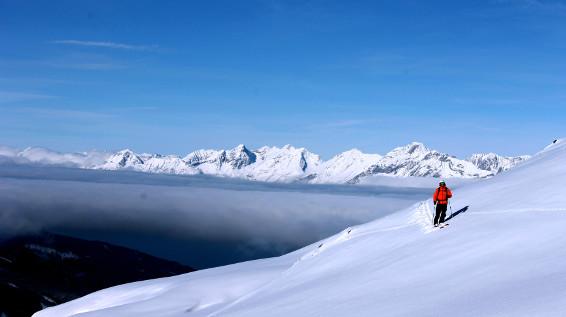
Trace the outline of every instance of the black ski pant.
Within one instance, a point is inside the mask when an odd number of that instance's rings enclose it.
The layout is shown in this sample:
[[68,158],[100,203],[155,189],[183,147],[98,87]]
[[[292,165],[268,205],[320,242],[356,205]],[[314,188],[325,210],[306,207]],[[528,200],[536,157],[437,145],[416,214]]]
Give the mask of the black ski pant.
[[447,204],[443,204],[437,203],[436,206],[436,214],[434,220],[434,224],[436,225],[444,222],[445,220],[447,208]]

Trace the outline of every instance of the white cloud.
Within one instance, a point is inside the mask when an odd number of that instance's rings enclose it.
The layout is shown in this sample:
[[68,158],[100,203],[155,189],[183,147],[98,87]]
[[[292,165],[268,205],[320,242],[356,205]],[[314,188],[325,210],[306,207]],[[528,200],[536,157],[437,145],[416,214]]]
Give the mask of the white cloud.
[[0,103],[7,103],[25,101],[33,100],[50,99],[57,98],[54,96],[42,94],[41,94],[22,92],[0,91]]
[[58,40],[50,42],[56,44],[72,45],[94,47],[98,47],[107,48],[129,50],[138,50],[143,51],[155,49],[158,47],[155,45],[148,46],[146,45],[133,45],[121,43],[112,42],[92,41],[70,40]]

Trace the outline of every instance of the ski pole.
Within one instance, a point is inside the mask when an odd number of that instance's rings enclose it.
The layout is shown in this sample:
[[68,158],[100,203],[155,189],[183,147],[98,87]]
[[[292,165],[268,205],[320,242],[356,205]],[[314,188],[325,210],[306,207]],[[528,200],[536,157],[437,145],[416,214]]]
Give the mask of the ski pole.
[[433,220],[432,219],[432,224],[436,226],[436,206],[438,203],[436,200],[434,203],[434,217],[432,218]]

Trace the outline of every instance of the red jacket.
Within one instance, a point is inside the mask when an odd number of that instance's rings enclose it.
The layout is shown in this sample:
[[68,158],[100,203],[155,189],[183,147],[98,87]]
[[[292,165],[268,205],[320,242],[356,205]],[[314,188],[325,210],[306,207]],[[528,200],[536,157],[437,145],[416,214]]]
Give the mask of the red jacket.
[[450,189],[448,187],[444,186],[439,186],[435,191],[433,195],[433,200],[434,202],[438,202],[438,204],[442,204],[445,205],[448,203],[448,199],[452,197],[452,193]]

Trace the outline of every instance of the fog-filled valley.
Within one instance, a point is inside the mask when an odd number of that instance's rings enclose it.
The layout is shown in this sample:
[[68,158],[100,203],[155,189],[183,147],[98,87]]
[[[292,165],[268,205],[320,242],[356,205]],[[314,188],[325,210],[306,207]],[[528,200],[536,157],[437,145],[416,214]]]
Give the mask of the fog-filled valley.
[[[204,268],[264,257],[280,255],[324,238],[347,227],[379,218],[428,197],[430,189],[424,187],[426,181],[421,180],[421,188],[408,186],[396,180],[395,186],[327,185],[261,183],[206,176],[190,176],[158,175],[124,171],[104,171],[22,165],[6,162],[0,165],[0,199],[3,203],[1,214],[1,231],[6,237],[46,231],[92,240],[98,240],[121,245],[198,268]],[[430,185],[436,181],[429,179]]]

